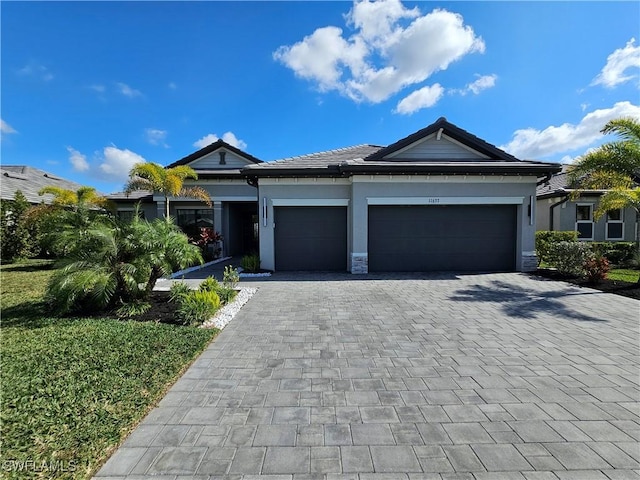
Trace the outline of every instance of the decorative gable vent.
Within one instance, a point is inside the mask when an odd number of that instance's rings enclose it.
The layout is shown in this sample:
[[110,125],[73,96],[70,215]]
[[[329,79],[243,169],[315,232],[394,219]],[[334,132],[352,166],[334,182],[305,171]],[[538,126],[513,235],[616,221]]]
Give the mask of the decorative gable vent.
[[224,151],[220,151],[219,154],[220,159],[219,164],[221,165],[225,165],[226,163],[225,156],[226,158],[226,152]]

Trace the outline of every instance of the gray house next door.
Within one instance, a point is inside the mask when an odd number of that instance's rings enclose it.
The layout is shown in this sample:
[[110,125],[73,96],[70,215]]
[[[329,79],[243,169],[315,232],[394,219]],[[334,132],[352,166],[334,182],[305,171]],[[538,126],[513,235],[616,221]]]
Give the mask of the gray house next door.
[[516,229],[516,207],[512,205],[395,206],[370,206],[368,224],[368,255],[370,272],[399,271],[456,271],[469,272],[492,271],[513,271],[515,267]]
[[322,207],[275,207],[274,211],[275,223],[275,270],[280,271],[347,271],[347,207]]

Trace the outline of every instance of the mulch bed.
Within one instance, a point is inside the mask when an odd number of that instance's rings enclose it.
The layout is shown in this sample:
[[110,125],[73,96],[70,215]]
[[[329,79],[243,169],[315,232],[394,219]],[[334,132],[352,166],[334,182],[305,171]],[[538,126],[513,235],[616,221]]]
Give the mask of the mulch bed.
[[547,269],[539,269],[531,274],[533,275],[566,282],[582,287],[586,287],[599,290],[606,293],[611,293],[631,298],[640,300],[640,284],[606,279],[597,284],[590,283],[586,280],[578,278],[564,276],[560,274],[555,270]]

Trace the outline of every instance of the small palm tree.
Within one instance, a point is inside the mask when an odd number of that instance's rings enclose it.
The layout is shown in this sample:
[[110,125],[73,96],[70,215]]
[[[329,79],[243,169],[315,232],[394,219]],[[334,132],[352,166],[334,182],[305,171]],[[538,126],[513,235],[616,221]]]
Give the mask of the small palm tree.
[[209,206],[211,206],[211,200],[209,194],[202,187],[192,187],[184,188],[184,181],[187,179],[197,179],[197,173],[191,167],[185,166],[179,166],[171,168],[165,168],[156,163],[148,162],[143,162],[134,165],[129,174],[129,179],[125,187],[125,193],[128,194],[136,190],[148,190],[161,193],[165,199],[165,217],[169,219],[169,197],[187,197],[199,199]]

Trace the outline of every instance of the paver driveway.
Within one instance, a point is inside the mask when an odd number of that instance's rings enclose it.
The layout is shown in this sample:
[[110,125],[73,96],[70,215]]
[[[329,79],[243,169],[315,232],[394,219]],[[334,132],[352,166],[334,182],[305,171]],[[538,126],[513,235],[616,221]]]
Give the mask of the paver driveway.
[[607,479],[638,478],[640,428],[639,301],[518,274],[490,274],[384,278],[344,276],[276,276],[260,285],[257,293],[100,471],[97,477],[130,478],[187,478],[336,479]]

